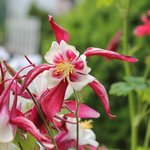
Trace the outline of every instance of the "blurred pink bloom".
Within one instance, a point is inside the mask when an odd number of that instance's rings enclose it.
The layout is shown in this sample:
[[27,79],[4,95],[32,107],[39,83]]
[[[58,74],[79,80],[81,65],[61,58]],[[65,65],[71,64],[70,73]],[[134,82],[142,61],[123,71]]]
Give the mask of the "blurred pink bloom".
[[121,36],[122,36],[122,32],[120,31],[116,32],[115,34],[109,42],[106,49],[112,51],[117,51],[118,47],[119,47]]
[[69,34],[64,29],[54,22],[52,16],[49,16],[49,21],[55,35],[57,42],[53,42],[52,45],[50,49],[46,54],[44,58],[50,64],[48,65],[41,65],[37,66],[30,71],[25,78],[22,89],[23,92],[26,88],[39,73],[43,72],[43,73],[47,79],[48,83],[48,90],[44,93],[43,94],[40,100],[41,107],[46,117],[53,121],[54,116],[61,110],[65,96],[66,92],[69,89],[77,91],[81,90],[84,86],[88,84],[95,92],[99,97],[106,112],[110,119],[114,117],[115,116],[111,115],[107,93],[103,85],[97,80],[92,76],[88,73],[92,70],[87,66],[86,58],[95,55],[101,56],[113,59],[117,59],[125,61],[135,63],[133,62],[137,62],[137,59],[127,56],[125,56],[115,52],[98,48],[94,48],[92,47],[87,49],[83,54],[79,56],[79,52],[76,50],[74,46],[68,45],[69,38]]
[[145,15],[141,16],[141,22],[142,20],[143,24],[138,26],[134,29],[134,34],[139,37],[146,36],[146,35],[150,35],[150,19],[147,18],[150,16],[150,11],[147,11],[147,15]]

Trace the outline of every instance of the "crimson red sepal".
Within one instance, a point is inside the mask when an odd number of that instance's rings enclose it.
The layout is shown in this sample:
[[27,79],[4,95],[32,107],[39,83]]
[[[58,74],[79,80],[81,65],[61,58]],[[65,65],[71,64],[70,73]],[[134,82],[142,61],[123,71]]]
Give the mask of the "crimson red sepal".
[[60,43],[63,39],[67,44],[69,41],[69,39],[70,37],[67,31],[66,31],[60,26],[54,22],[53,17],[49,15],[48,17],[50,25],[51,26],[56,38],[57,42]]
[[114,118],[116,116],[114,116],[110,113],[110,109],[108,97],[107,93],[104,86],[97,80],[95,79],[94,81],[88,84],[95,92],[98,96],[99,97],[102,104],[105,110],[105,111],[110,119]]
[[58,113],[61,110],[64,99],[65,94],[68,83],[65,81],[61,81],[58,85],[51,89],[46,91],[41,97],[40,102],[41,100],[41,107],[47,119],[53,122],[53,118],[57,112]]
[[43,126],[43,122],[39,114],[39,112],[38,112],[36,107],[34,106],[31,111],[31,113],[29,117],[30,119],[40,131],[41,131],[41,130]]
[[[98,118],[100,115],[98,112],[88,106],[84,104],[80,104],[79,107],[79,113],[78,111],[79,118]],[[69,100],[64,102],[67,108],[72,111],[75,112],[76,110],[76,108],[77,102],[73,100]],[[73,113],[69,113],[71,114],[67,114],[67,116],[74,117]]]
[[116,52],[111,51],[98,48],[91,47],[87,49],[86,50],[84,53],[85,56],[86,54],[86,57],[95,56],[101,56],[106,58],[106,57],[111,59],[115,59],[122,60],[128,62],[134,63],[138,61],[138,59],[128,56],[122,55]]
[[32,81],[41,73],[46,70],[48,70],[52,67],[51,66],[46,64],[43,64],[39,65],[30,70],[27,74],[24,80],[23,81],[21,91],[21,93],[25,90]]
[[[14,82],[11,87],[11,91],[12,89],[13,93],[17,93],[17,95],[19,95],[24,98],[27,99],[31,99],[31,97],[28,93],[28,92],[25,91],[21,93],[21,86],[17,84],[19,83]],[[16,91],[16,87],[17,85],[17,89]]]

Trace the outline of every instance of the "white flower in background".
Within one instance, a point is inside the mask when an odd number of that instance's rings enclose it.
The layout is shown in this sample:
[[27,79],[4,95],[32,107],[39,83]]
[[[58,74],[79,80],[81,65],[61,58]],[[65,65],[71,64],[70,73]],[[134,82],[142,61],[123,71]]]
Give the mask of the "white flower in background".
[[20,148],[15,145],[16,144],[9,142],[11,143],[5,143],[7,144],[1,143],[0,144],[0,150],[20,150]]
[[9,53],[5,50],[5,48],[0,46],[0,60],[8,60],[10,56],[9,57]]
[[[90,129],[93,127],[91,123],[92,123],[92,120],[87,120],[89,121],[80,122],[79,125],[79,145],[90,145],[96,147],[99,145],[97,141],[96,142],[96,137],[94,132]],[[76,139],[77,135],[76,134],[76,124],[67,123],[66,125],[67,127],[68,132],[65,137],[66,140],[73,139],[77,140]],[[76,119],[74,118],[69,118],[68,121],[75,122],[76,122]]]

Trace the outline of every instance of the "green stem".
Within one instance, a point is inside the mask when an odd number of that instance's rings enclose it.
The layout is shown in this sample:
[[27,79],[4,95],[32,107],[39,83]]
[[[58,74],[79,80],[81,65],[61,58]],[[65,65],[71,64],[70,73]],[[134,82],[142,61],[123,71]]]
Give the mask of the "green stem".
[[144,78],[147,79],[149,72],[149,67],[147,65],[146,68],[144,72]]
[[149,118],[146,132],[144,143],[144,148],[145,150],[149,148],[148,147],[150,139],[150,118]]
[[[137,144],[137,133],[138,135],[137,125],[136,127],[134,123],[135,115],[135,110],[134,97],[133,93],[130,93],[128,96],[129,113],[130,117],[131,134],[131,141],[130,139],[131,146],[131,150],[136,150]],[[131,1],[127,0],[126,1],[126,2],[123,18],[123,34],[124,32],[123,41],[123,46],[124,54],[127,55],[128,55],[128,18],[129,2]],[[132,72],[131,74],[131,69],[129,64],[124,62],[124,68],[126,77],[127,76],[131,76]]]
[[79,110],[80,100],[77,92],[74,90],[74,95],[77,103],[76,106],[76,112],[75,112],[77,127],[76,125],[77,128],[76,129],[77,135],[76,140],[77,138],[76,143],[76,149],[79,150],[79,118],[78,114]]

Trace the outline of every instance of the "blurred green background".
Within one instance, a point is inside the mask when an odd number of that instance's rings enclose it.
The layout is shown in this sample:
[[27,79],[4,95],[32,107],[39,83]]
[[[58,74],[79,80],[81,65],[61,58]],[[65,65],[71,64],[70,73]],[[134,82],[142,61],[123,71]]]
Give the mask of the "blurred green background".
[[[118,30],[122,30],[122,20],[120,12],[117,9],[116,4],[113,0],[105,1],[103,4],[102,0],[84,0],[81,4],[77,4],[69,13],[59,17],[54,17],[55,21],[67,30],[70,34],[70,40],[69,44],[74,45],[82,54],[86,48],[91,47],[95,47],[106,48],[108,43],[112,37]],[[101,117],[94,120],[94,130],[96,134],[97,139],[101,145],[103,144],[110,148],[115,149],[129,149],[129,145],[130,123],[129,117],[128,102],[126,97],[118,97],[110,95],[109,96],[110,103],[112,114],[116,115],[116,118],[112,120],[109,120],[105,113],[103,108],[96,95],[90,88],[86,87],[80,94],[84,101],[89,105],[97,110],[101,113]],[[129,13],[129,51],[131,51],[134,46],[140,46],[139,51],[133,56],[139,58],[139,63],[130,65],[137,69],[133,70],[135,75],[142,75],[142,69],[144,66],[144,62],[145,56],[150,54],[149,50],[150,44],[150,37],[146,36],[147,37],[138,38],[133,35],[133,30],[137,25],[141,24],[140,17],[143,14],[150,8],[150,1],[148,0],[140,1],[142,0],[138,0],[134,1],[131,1]],[[97,78],[106,88],[108,92],[111,84],[118,81],[122,81],[124,77],[123,64],[121,61],[115,60],[111,60],[109,61],[103,58],[97,57],[92,58],[88,59],[88,64],[92,69],[91,74]],[[46,13],[40,10],[33,4],[29,12],[29,16],[36,16],[41,18],[42,22],[42,26],[41,39],[40,44],[41,54],[44,55],[47,50],[49,50],[51,43],[54,39],[54,34],[50,28]],[[143,133],[146,129],[142,126],[139,135],[141,141],[143,138]],[[123,53],[122,48],[121,42],[118,51],[119,53]],[[2,35],[3,24],[1,24],[1,30],[0,34]],[[3,41],[1,37],[1,43]]]

